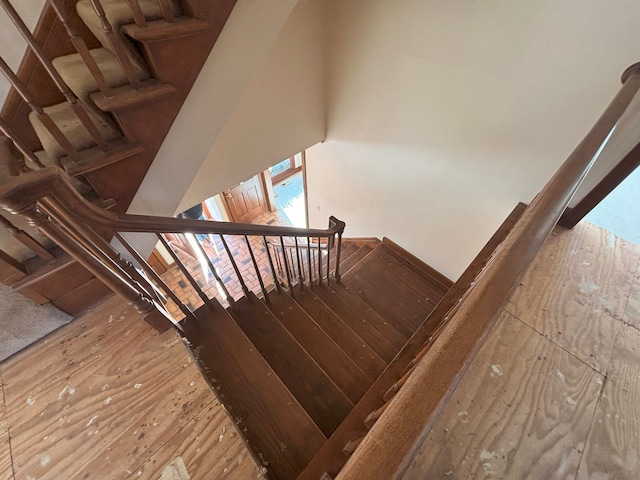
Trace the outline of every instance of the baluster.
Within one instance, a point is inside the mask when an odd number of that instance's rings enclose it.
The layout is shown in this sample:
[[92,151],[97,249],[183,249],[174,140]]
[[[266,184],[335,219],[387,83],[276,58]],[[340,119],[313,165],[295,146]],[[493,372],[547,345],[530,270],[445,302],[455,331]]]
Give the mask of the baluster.
[[52,6],[66,30],[71,42],[89,70],[99,87],[102,93],[107,97],[112,97],[112,91],[99,67],[90,52],[84,40],[79,36],[77,31],[71,23],[70,18],[65,9],[60,2],[60,0],[48,0]]
[[146,19],[139,4],[138,0],[127,0],[135,22],[139,27],[146,27],[147,23]]
[[146,278],[141,275],[130,262],[122,258],[118,252],[102,237],[93,230],[90,226],[76,222],[68,210],[54,203],[47,199],[43,199],[40,204],[40,209],[55,219],[58,224],[62,227],[73,240],[87,250],[96,258],[101,260],[104,264],[117,271],[151,299],[157,299],[160,303],[163,299],[159,298],[155,289]]
[[289,259],[291,271],[291,276],[294,280],[296,276],[296,271],[294,257],[294,253],[291,247],[288,246],[287,249],[289,255]]
[[289,293],[290,292],[294,291],[293,290],[288,263],[285,249],[283,236],[280,236],[280,244],[282,249],[284,262],[285,264],[285,269],[287,280]]
[[[25,145],[12,130],[6,122],[0,117],[0,132],[12,141],[18,150],[28,159],[39,168],[45,168],[45,165],[41,163],[35,154],[29,149]],[[18,167],[21,172],[27,172],[31,170],[22,162],[17,159],[15,160],[19,162]]]
[[55,258],[46,248],[30,235],[12,224],[8,219],[0,215],[0,224],[10,232],[14,238],[34,252],[41,258],[48,261],[55,260]]
[[87,107],[82,100],[75,96],[58,73],[42,49],[38,44],[28,28],[19,16],[8,0],[0,0],[0,4],[4,9],[27,43],[65,98],[78,118],[91,135],[93,139],[103,150],[107,150],[107,143],[100,132],[87,113]]
[[312,267],[311,244],[311,239],[310,237],[306,237],[307,241],[307,257],[308,265],[307,265],[309,273],[309,284],[310,288],[313,288],[313,277],[312,272],[313,268]]
[[118,33],[114,31],[99,0],[91,0],[91,3],[96,13],[102,24],[105,35],[109,42],[127,78],[134,89],[141,89],[141,83],[138,75],[132,63],[122,39]]
[[273,277],[275,285],[276,288],[278,293],[281,293],[281,286],[280,286],[274,266],[271,254],[268,243],[266,237],[267,236],[263,236],[263,241],[267,256],[269,264]]
[[[12,86],[20,95],[30,108],[37,116],[40,121],[62,148],[69,157],[76,161],[82,160],[79,154],[68,139],[53,121],[47,113],[45,113],[42,107],[36,103],[34,98],[28,91],[24,85],[9,67],[7,63],[0,56],[0,70],[8,80]],[[60,164],[58,158],[55,163]]]
[[121,244],[133,257],[142,268],[151,278],[177,306],[185,316],[197,320],[195,315],[180,299],[166,283],[155,271],[148,263],[127,240],[118,233],[114,235]]
[[171,246],[166,240],[162,234],[158,233],[157,232],[157,236],[160,241],[167,250],[182,273],[204,303],[209,309],[214,309],[214,304],[202,290],[196,281],[187,269],[185,265],[181,262],[177,255]]
[[164,18],[166,22],[171,23],[175,23],[175,18],[170,0],[158,0],[158,2]]
[[221,240],[227,254],[231,262],[232,266],[240,284],[242,289],[246,296],[249,296],[249,291],[245,283],[241,273],[230,250],[226,241],[223,234],[218,234]]
[[342,232],[338,232],[338,236],[336,258],[336,265],[334,275],[336,282],[340,283],[340,271],[339,273],[340,265],[341,246],[342,240]]
[[259,268],[252,249],[247,235],[244,235],[244,238],[255,270],[257,275],[259,284],[265,300],[269,304],[269,298]]
[[304,281],[303,276],[302,264],[301,259],[301,255],[299,250],[298,237],[296,237],[298,236],[294,237],[295,243],[296,256],[298,268],[299,280],[300,286],[302,286]]
[[322,284],[322,259],[321,242],[321,238],[317,236],[318,247],[317,245],[318,265],[318,281],[319,285]]
[[164,331],[172,324],[181,330],[179,324],[164,315],[164,313],[158,310],[153,300],[137,289],[126,276],[124,276],[115,269],[108,268],[103,259],[94,257],[84,246],[75,242],[72,237],[59,226],[54,223],[51,216],[38,213],[33,209],[28,215],[38,226],[42,231],[71,255],[83,266],[92,273],[116,293],[126,299],[143,317],[150,325],[160,331]]
[[329,285],[330,273],[330,244],[329,237],[327,237],[326,256],[327,254],[326,273],[326,277],[327,285]]
[[227,288],[216,269],[201,243],[199,239],[195,237],[197,246],[201,254],[206,260],[209,268],[216,280],[216,281],[223,291],[223,293],[230,305],[234,305],[235,301],[229,292]]

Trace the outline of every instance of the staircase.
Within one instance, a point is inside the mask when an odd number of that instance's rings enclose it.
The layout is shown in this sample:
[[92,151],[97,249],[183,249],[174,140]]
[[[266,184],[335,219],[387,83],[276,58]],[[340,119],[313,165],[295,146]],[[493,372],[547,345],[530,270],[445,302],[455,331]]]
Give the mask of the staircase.
[[[304,470],[328,442],[335,442],[332,436],[349,415],[362,415],[360,401],[417,330],[452,286],[451,282],[387,239],[344,240],[340,269],[345,272],[340,281],[298,282],[287,291],[272,289],[262,300],[253,292],[236,300],[226,309],[216,300],[213,308],[204,306],[183,321],[184,333],[200,362],[204,373],[216,390],[232,416],[240,425],[250,445],[269,473],[270,478],[281,479],[306,478],[318,480],[321,476]],[[344,463],[357,444],[358,437],[339,446],[340,453],[334,463]],[[390,385],[391,391],[378,401],[380,408],[389,400],[396,385]],[[326,465],[333,475],[338,472]],[[433,331],[438,325],[427,325]]]
[[[54,0],[47,3],[35,33],[31,34],[24,26],[8,0],[1,0],[0,5],[23,33],[30,48],[17,75],[1,60],[0,69],[14,87],[2,110],[0,133],[12,140],[14,152],[9,153],[0,134],[0,156],[9,155],[19,159],[16,168],[24,173],[51,165],[60,166],[71,177],[77,190],[99,205],[121,213],[126,211],[190,90],[235,4],[235,0]],[[41,303],[49,301],[71,314],[77,314],[103,297],[108,291],[69,256],[53,249],[54,259],[26,255],[16,255],[14,251],[0,252],[0,276],[18,291]],[[36,230],[23,227],[30,236],[38,237]],[[19,150],[24,159],[12,153]],[[81,277],[80,283],[68,280]]]

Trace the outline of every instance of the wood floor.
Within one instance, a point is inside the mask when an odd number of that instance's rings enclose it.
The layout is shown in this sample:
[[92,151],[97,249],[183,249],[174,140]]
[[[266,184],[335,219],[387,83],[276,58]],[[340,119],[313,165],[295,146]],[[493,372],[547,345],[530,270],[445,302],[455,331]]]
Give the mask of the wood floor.
[[244,479],[261,478],[259,469],[246,448],[234,424],[217,400],[197,367],[192,355],[174,330],[159,334],[145,324],[134,310],[114,297],[92,312],[55,332],[38,343],[0,365],[2,396],[0,410],[0,480],[143,479],[183,480]]
[[640,479],[640,320],[640,246],[628,243],[593,225],[583,222],[571,231],[556,229],[517,289],[498,322],[402,479],[473,479],[480,478],[513,479]]

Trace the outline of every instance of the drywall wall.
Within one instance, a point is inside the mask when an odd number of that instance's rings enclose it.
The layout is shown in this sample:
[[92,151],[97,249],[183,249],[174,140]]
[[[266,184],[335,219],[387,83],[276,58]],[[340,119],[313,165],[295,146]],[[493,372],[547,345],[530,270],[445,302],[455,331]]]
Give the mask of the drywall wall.
[[[27,45],[25,41],[13,24],[4,10],[0,8],[0,55],[15,72],[20,64],[25,53]],[[10,2],[32,32],[39,18],[46,0],[17,0]],[[0,105],[4,104],[5,99],[10,89],[10,85],[8,81],[4,76],[0,75]]]
[[511,2],[504,0],[459,3],[433,0],[363,1],[331,2],[328,14],[327,75],[327,139],[307,151],[309,212],[311,226],[323,226],[331,213],[347,222],[346,236],[388,236],[451,278],[456,278],[518,201],[529,202],[585,134],[619,88],[619,74],[637,59],[640,43],[636,25],[640,24],[640,2],[632,1],[567,0],[562,2]]
[[261,67],[250,81],[235,109],[207,155],[178,208],[180,212],[210,196],[234,185],[324,139],[325,134],[324,61],[324,3],[320,1],[301,1],[296,5]]

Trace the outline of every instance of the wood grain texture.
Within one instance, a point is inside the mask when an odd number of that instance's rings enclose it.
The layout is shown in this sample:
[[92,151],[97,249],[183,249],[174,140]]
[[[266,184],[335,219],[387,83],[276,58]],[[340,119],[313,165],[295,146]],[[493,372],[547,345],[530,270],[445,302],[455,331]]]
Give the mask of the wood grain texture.
[[640,329],[640,262],[639,264],[632,285],[631,290],[623,316],[623,321]]
[[503,313],[489,339],[483,346],[431,431],[419,448],[418,453],[403,476],[403,480],[444,478],[451,479],[499,478],[512,479],[568,479],[573,477],[579,463],[603,381],[603,377],[508,313]]
[[95,478],[126,479],[163,445],[206,408],[213,408],[215,397],[179,336],[172,330],[160,335],[143,322],[133,308],[114,298],[106,302],[89,315],[77,320],[1,365],[7,406],[7,420],[11,431],[13,466],[18,478],[57,479]]
[[437,279],[430,277],[424,272],[420,272],[413,266],[395,254],[385,246],[380,244],[367,256],[366,263],[352,276],[343,282],[348,289],[362,299],[390,323],[397,330],[407,338],[411,336],[416,329],[435,307],[451,285],[443,286],[439,275]]
[[157,480],[174,465],[182,463],[191,480],[225,479],[230,480],[243,480],[263,478],[262,473],[240,439],[241,437],[234,423],[225,413],[218,402],[214,402],[199,414],[174,436],[169,439],[155,454],[136,471],[131,474],[130,479]]
[[624,325],[619,328],[609,367],[608,376],[601,400],[597,408],[593,425],[576,479],[607,479],[635,479],[640,478],[640,404],[640,332],[632,327]]
[[1,376],[0,377],[0,454],[0,480],[14,480],[13,469],[11,458],[11,453],[9,435],[6,417],[6,412],[3,392],[4,388]]
[[616,334],[616,319],[621,319],[631,290],[632,280],[640,258],[640,246],[635,246],[592,224],[582,222],[571,231],[557,227],[522,280],[507,306],[507,310],[565,349],[584,361],[600,372],[604,374]]

